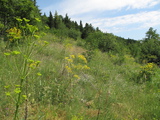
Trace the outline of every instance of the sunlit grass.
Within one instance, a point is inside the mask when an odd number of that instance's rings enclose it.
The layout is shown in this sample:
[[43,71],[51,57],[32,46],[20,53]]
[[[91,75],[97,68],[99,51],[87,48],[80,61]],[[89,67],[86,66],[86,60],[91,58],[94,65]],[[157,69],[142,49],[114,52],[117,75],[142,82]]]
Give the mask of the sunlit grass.
[[[35,70],[31,74],[28,79],[29,88],[28,119],[57,120],[104,120],[149,120],[153,119],[158,120],[160,111],[159,106],[160,106],[159,99],[159,89],[160,85],[159,78],[160,80],[159,71],[158,67],[150,83],[148,82],[141,84],[134,82],[134,78],[139,74],[141,65],[135,62],[135,60],[129,55],[125,56],[113,55],[106,53],[102,53],[97,50],[93,51],[93,55],[90,61],[86,61],[85,56],[79,56],[82,60],[81,62],[84,61],[83,66],[86,64],[90,69],[86,70],[78,70],[71,65],[72,61],[77,66],[78,64],[82,66],[82,63],[78,60],[75,60],[72,55],[76,56],[81,55],[85,55],[86,49],[79,47],[77,47],[75,41],[70,40],[58,42],[61,41],[53,35],[49,35],[41,38],[49,43],[46,47],[39,51],[39,47],[34,48],[34,53],[36,53],[32,58],[32,59],[41,61],[40,66]],[[9,120],[13,118],[14,110],[14,101],[6,96],[5,93],[6,92],[4,86],[9,85],[13,86],[17,83],[15,80],[17,77],[17,71],[10,68],[6,62],[4,56],[0,56],[0,62],[1,66],[0,71],[0,88],[1,92],[0,101],[0,118],[3,119]],[[25,105],[23,103],[20,109],[20,118],[23,118],[24,114],[23,110]],[[70,73],[66,70],[66,66],[71,67],[74,74]],[[14,63],[11,58],[10,62],[11,66]],[[2,46],[0,53],[3,54]],[[38,72],[42,75],[37,75]],[[74,82],[71,80],[75,80]]]

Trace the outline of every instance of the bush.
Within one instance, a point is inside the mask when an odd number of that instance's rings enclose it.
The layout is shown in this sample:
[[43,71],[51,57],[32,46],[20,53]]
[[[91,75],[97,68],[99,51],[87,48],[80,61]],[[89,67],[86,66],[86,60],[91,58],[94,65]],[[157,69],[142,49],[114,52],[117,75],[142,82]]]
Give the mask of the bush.
[[74,40],[78,40],[76,39],[80,38],[81,34],[80,32],[74,29],[70,29],[68,32],[68,37],[73,38]]
[[156,65],[153,63],[147,63],[146,65],[139,67],[141,68],[140,72],[139,72],[136,80],[134,80],[138,83],[143,83],[147,81],[151,81],[153,76],[155,75],[155,73]]

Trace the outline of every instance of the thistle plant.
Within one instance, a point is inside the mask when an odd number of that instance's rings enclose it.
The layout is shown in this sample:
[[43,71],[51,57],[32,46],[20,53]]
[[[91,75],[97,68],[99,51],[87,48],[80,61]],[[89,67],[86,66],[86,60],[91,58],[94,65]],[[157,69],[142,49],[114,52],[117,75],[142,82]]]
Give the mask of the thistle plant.
[[[15,110],[13,119],[15,120],[19,119],[18,116],[20,106],[25,100],[25,112],[24,119],[26,120],[28,116],[28,91],[29,87],[28,82],[28,78],[31,73],[32,72],[39,66],[40,62],[41,61],[34,60],[30,58],[33,56],[34,50],[36,47],[38,43],[38,38],[40,38],[40,36],[35,33],[38,31],[38,28],[35,26],[29,24],[29,20],[25,18],[21,19],[20,18],[16,18],[16,19],[18,22],[18,23],[17,27],[10,28],[10,29],[6,31],[8,33],[7,38],[8,36],[8,43],[14,45],[12,44],[16,45],[17,50],[9,50],[9,52],[5,52],[4,55],[6,57],[6,61],[8,61],[8,65],[9,65],[11,69],[17,71],[17,75],[18,81],[14,87],[14,92],[7,91],[10,86],[9,85],[5,86],[6,92],[5,91],[6,96],[11,97],[15,102]],[[10,62],[9,59],[12,59],[14,63],[14,67]],[[45,41],[40,49],[48,43]],[[38,76],[41,76],[41,73],[37,73]],[[37,21],[40,21],[38,20],[40,19],[36,18]]]

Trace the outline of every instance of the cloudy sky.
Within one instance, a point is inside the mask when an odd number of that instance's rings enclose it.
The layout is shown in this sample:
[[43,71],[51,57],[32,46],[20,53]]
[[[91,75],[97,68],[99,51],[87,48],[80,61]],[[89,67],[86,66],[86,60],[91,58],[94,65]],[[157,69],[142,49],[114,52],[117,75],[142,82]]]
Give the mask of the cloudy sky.
[[48,15],[50,10],[54,15],[55,11],[56,11],[61,15],[65,16],[66,12],[71,19],[72,20],[79,22],[81,19],[84,25],[87,21],[87,23],[91,23],[94,27],[98,27],[104,32],[112,33],[119,36],[126,38],[130,38],[138,40],[143,39],[145,36],[146,31],[151,27],[158,30],[157,31],[160,35],[160,0],[44,0],[37,0],[37,4],[41,10],[42,13],[46,13]]

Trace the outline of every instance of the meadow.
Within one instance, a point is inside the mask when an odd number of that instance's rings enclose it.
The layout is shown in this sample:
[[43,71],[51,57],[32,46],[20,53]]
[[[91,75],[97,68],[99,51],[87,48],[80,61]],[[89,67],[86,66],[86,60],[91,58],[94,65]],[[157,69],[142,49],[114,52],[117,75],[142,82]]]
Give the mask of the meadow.
[[49,33],[43,37],[36,40],[33,44],[23,43],[22,45],[14,46],[11,48],[6,48],[7,42],[1,40],[0,47],[0,89],[1,93],[0,100],[0,120],[7,120],[16,119],[21,120],[25,119],[32,120],[159,120],[160,116],[160,69],[153,63],[148,63],[141,64],[137,62],[135,58],[128,54],[115,54],[103,52],[97,49],[90,51],[79,45],[80,44],[78,40],[76,41],[70,38],[61,38]]

